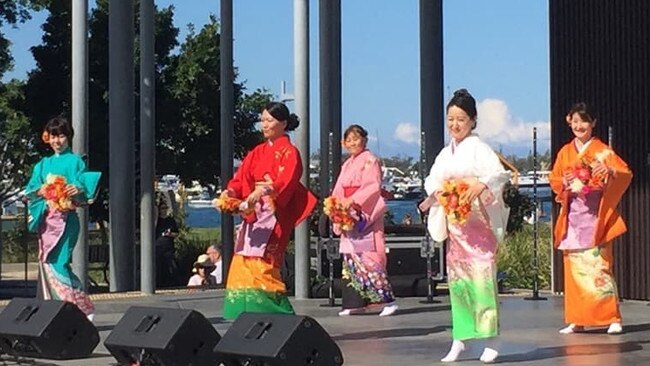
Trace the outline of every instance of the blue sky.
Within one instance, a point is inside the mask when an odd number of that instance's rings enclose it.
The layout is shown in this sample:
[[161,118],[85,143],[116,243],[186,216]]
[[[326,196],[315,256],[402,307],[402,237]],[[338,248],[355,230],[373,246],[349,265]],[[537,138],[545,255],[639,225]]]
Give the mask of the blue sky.
[[[545,0],[494,0],[490,1],[454,0],[444,2],[444,74],[445,96],[462,86],[469,89],[479,102],[479,120],[477,132],[496,149],[506,153],[525,154],[532,148],[532,126],[538,127],[540,153],[549,147],[549,83],[548,6]],[[355,0],[342,2],[342,47],[343,127],[354,122],[366,126],[371,136],[370,148],[385,156],[400,154],[414,156],[419,155],[419,29],[418,0]],[[286,80],[289,93],[293,88],[293,0],[239,0],[234,2],[234,43],[235,64],[248,89],[266,88],[276,95],[280,95],[280,83]],[[23,78],[35,65],[28,47],[41,43],[41,25],[47,14],[34,14],[33,20],[15,29],[3,29],[11,41],[16,66],[4,79]],[[318,1],[310,0],[311,149],[318,148],[319,87],[318,78]],[[185,36],[187,23],[193,23],[197,29],[208,21],[210,12],[219,16],[219,1],[191,0],[156,0],[158,7],[175,6],[175,23],[181,30],[181,37]]]

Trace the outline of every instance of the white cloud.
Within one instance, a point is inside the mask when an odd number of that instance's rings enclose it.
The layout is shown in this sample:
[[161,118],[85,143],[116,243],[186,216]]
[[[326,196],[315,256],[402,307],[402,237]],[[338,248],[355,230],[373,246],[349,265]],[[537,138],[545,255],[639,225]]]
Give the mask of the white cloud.
[[477,104],[478,114],[478,123],[476,131],[482,139],[491,145],[495,149],[502,147],[506,150],[521,148],[532,148],[533,132],[533,127],[537,127],[538,151],[541,152],[550,146],[550,123],[547,121],[524,121],[511,115],[505,102],[501,100],[488,98],[481,101]]
[[396,126],[395,131],[395,138],[399,141],[404,142],[410,144],[418,144],[419,146],[420,140],[420,127],[412,123],[405,122],[401,122]]
[[[493,98],[489,98],[480,101],[477,105],[478,113],[478,123],[475,132],[496,151],[502,150],[505,154],[525,155],[532,149],[533,127],[537,127],[538,152],[542,153],[550,148],[550,123],[546,121],[528,121],[512,116],[505,101]],[[395,126],[394,139],[384,139],[381,135],[377,136],[381,141],[382,154],[391,149],[400,152],[408,151],[417,155],[419,151],[415,146],[420,146],[420,125],[408,122],[400,122]],[[448,144],[449,138],[445,125],[445,140]],[[375,148],[379,151],[379,145]]]

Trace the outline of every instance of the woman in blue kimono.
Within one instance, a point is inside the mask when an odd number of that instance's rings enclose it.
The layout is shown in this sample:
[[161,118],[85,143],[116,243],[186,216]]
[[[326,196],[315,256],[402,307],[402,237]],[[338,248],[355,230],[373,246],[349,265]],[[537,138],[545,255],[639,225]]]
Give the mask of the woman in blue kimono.
[[[75,208],[86,204],[93,198],[99,181],[100,173],[86,171],[86,166],[81,157],[71,151],[70,145],[74,132],[68,121],[63,118],[54,118],[47,122],[42,138],[44,142],[50,145],[55,154],[44,158],[35,165],[25,193],[29,200],[29,211],[30,215],[28,225],[30,230],[39,234],[39,286],[44,298],[70,302],[78,306],[88,317],[92,321],[94,317],[94,307],[77,276],[73,273],[70,263],[73,250],[76,244],[80,229],[80,223]],[[45,199],[46,193],[45,184],[61,177],[65,179],[65,192],[71,199],[71,205],[62,205]]]

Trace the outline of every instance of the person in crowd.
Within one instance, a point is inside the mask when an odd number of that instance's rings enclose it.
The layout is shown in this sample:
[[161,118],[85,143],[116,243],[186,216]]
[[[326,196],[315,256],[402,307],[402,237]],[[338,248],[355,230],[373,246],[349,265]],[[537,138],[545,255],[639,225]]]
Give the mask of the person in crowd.
[[213,263],[207,254],[201,254],[194,263],[193,268],[194,275],[190,277],[190,278],[187,284],[188,287],[205,287],[215,285],[217,284],[216,278],[210,273],[214,270],[214,265]]
[[155,244],[156,256],[156,277],[157,287],[163,287],[175,285],[177,273],[177,266],[175,258],[175,251],[174,242],[179,233],[179,229],[175,220],[171,214],[169,205],[162,199],[158,206],[158,217],[155,230],[156,239]]
[[367,149],[368,133],[363,127],[355,124],[347,128],[344,134],[342,144],[349,153],[349,157],[343,164],[331,195],[345,206],[354,206],[359,213],[360,220],[350,231],[343,231],[338,223],[333,225],[334,234],[340,235],[340,251],[343,256],[342,276],[343,280],[342,293],[343,298],[341,316],[363,313],[375,309],[381,309],[380,316],[393,315],[398,308],[387,274],[384,231],[384,214],[388,208],[381,194],[382,173],[379,159]]
[[303,167],[298,149],[291,143],[288,133],[299,126],[299,118],[290,112],[286,105],[280,102],[270,102],[263,109],[261,115],[261,127],[265,141],[255,147],[245,156],[240,167],[220,195],[221,199],[234,198],[242,200],[242,224],[238,230],[234,249],[234,253],[226,282],[226,290],[223,316],[227,319],[235,319],[243,312],[264,312],[293,314],[294,311],[286,295],[286,286],[281,277],[281,269],[290,235],[296,225],[308,217],[316,204],[316,197],[300,183]]
[[95,314],[95,308],[89,297],[83,290],[82,284],[72,270],[71,265],[72,254],[80,232],[80,222],[75,208],[88,204],[94,199],[100,176],[99,172],[88,172],[84,160],[78,155],[72,152],[71,147],[74,131],[67,119],[59,117],[49,120],[46,124],[41,139],[52,148],[54,154],[43,158],[35,165],[30,179],[25,189],[26,195],[29,201],[29,230],[38,233],[39,239],[39,283],[38,294],[47,300],[60,300],[73,303],[92,321]]
[[206,253],[214,265],[214,269],[211,274],[215,277],[217,285],[222,283],[222,273],[223,269],[222,262],[222,252],[220,243],[216,243],[211,245],[207,248]]
[[583,331],[585,326],[608,326],[608,334],[622,333],[618,294],[612,270],[613,264],[612,240],[627,231],[623,218],[616,209],[632,178],[632,173],[625,161],[618,156],[612,148],[593,135],[596,119],[585,103],[577,103],[567,112],[566,121],[574,136],[557,154],[549,179],[551,187],[561,208],[554,227],[554,244],[564,255],[564,308],[566,327],[560,330],[561,335]]
[[[503,214],[506,209],[502,197],[502,190],[509,177],[495,152],[472,132],[477,127],[477,112],[475,99],[466,89],[456,91],[447,105],[447,128],[452,140],[438,154],[425,181],[425,189],[428,196],[419,206],[422,211],[429,210],[428,228],[434,240],[441,241],[448,237],[446,260],[451,306],[453,343],[450,350],[441,362],[455,362],[465,347],[465,341],[487,338],[487,345],[479,359],[485,363],[494,362],[498,355],[494,339],[499,333],[499,318],[496,275],[497,223],[503,223]],[[466,185],[467,189],[454,197],[459,199],[446,201],[450,184],[459,186]],[[456,209],[461,206],[471,208],[460,216],[456,216]],[[455,211],[445,211],[445,204]]]

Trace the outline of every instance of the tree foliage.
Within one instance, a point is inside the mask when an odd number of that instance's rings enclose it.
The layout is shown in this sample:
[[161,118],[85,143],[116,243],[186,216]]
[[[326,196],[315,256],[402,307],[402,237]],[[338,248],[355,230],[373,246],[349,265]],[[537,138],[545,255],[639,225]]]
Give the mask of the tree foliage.
[[[178,55],[172,57],[171,64],[165,73],[165,78],[169,83],[167,92],[176,108],[159,117],[160,126],[157,130],[159,135],[159,156],[157,169],[158,173],[174,173],[179,175],[183,181],[197,180],[203,184],[217,184],[220,171],[220,151],[221,127],[219,99],[220,91],[219,27],[216,18],[211,17],[209,22],[197,33],[190,25],[188,35],[182,44]],[[235,114],[234,129],[235,157],[240,158],[256,144],[261,141],[261,136],[254,128],[260,108],[271,99],[271,94],[261,89],[249,95],[244,94],[244,86],[240,83],[235,83]]]
[[0,203],[22,187],[29,173],[29,168],[35,157],[31,147],[33,144],[28,121],[22,113],[13,109],[10,105],[9,101],[23,98],[20,87],[20,82],[14,81],[0,86],[0,163]]
[[[219,26],[215,17],[198,32],[191,31],[179,47],[178,30],[173,24],[174,6],[156,9],[155,22],[155,41],[157,174],[178,174],[184,182],[197,181],[216,184],[220,171],[220,131]],[[10,103],[12,108],[23,112],[31,127],[31,138],[40,136],[44,123],[58,114],[70,118],[71,94],[71,1],[40,0],[49,15],[42,26],[42,43],[31,48],[36,64],[22,87],[24,98],[13,98]],[[98,0],[89,17],[89,169],[102,171],[102,187],[108,186],[109,141],[108,90],[109,86],[108,43],[108,0]],[[243,83],[235,81],[235,156],[241,157],[262,138],[254,127],[261,106],[272,97],[262,89],[246,95]],[[136,84],[135,99],[137,112],[139,89],[138,15],[134,22],[135,32],[134,72]],[[105,219],[106,206],[91,209],[91,217]],[[40,154],[49,154],[48,148],[43,143],[29,145]],[[139,113],[135,113],[134,128],[137,143],[139,132]],[[138,14],[137,1],[134,10]],[[136,160],[140,157],[136,151]]]
[[30,18],[29,8],[36,9],[40,8],[40,1],[18,0],[1,0],[0,3],[0,78],[13,67],[13,58],[10,52],[10,46],[11,42],[5,36],[1,29],[4,25],[14,26],[27,20]]

